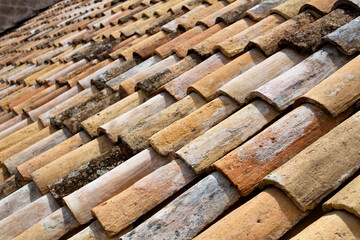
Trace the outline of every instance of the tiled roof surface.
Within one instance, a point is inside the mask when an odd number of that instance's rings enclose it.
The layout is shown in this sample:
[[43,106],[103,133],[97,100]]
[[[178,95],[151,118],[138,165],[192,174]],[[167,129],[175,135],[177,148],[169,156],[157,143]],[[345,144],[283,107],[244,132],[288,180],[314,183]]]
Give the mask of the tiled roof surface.
[[360,239],[360,83],[359,64],[360,0],[128,0],[62,0],[0,38],[0,239],[216,239]]

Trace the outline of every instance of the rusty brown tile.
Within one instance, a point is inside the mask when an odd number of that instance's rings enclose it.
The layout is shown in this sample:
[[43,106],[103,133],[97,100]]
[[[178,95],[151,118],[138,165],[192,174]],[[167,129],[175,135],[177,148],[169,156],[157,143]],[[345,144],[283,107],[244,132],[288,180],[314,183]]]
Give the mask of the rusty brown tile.
[[302,6],[300,10],[300,12],[306,11],[307,10],[311,10],[321,14],[328,14],[333,8],[335,3],[339,1],[337,0],[312,0]]
[[258,185],[261,180],[274,170],[289,160],[294,156],[314,142],[329,131],[348,116],[344,115],[336,119],[333,119],[318,108],[309,104],[307,104],[292,111],[241,146],[232,151],[214,164],[215,168],[226,176],[238,189],[242,196],[246,196],[252,192]]
[[247,10],[253,7],[261,2],[261,0],[252,0],[250,1],[238,0],[221,9],[225,12],[223,13],[216,18],[216,22],[222,22],[228,25],[230,25],[234,23],[244,17]]
[[[195,26],[195,27],[184,33],[183,33],[177,37],[165,44],[155,49],[155,53],[161,58],[165,58],[171,55],[178,47],[178,46],[199,35],[206,29],[204,26]],[[184,53],[183,55],[182,53],[181,57],[185,57]]]
[[254,44],[256,46],[261,50],[268,56],[273,54],[280,50],[278,45],[281,40],[290,35],[296,32],[305,27],[309,24],[315,21],[315,17],[314,17],[308,12],[304,12],[288,20],[260,36],[250,41],[250,45]]
[[193,239],[200,240],[209,240],[222,239],[226,240],[237,239],[258,239],[269,238],[278,239],[300,220],[307,215],[305,214],[296,207],[286,195],[276,188],[268,188],[241,206],[237,208],[221,219],[199,235]]
[[358,123],[360,112],[358,112],[350,117],[290,160],[263,179],[262,184],[265,185],[272,184],[284,191],[299,209],[303,211],[311,210],[327,195],[355,173],[360,168],[359,160],[356,156],[359,149],[355,147],[358,143],[360,139],[357,133],[360,126]]
[[17,170],[21,176],[25,180],[31,180],[31,174],[42,167],[62,156],[71,151],[90,141],[91,139],[87,134],[83,132],[79,132],[79,133],[69,138],[48,150],[18,166],[17,165]]
[[207,100],[209,101],[213,100],[216,96],[216,91],[225,84],[235,77],[241,74],[249,69],[255,65],[261,62],[266,58],[258,49],[252,49],[223,66],[204,77],[189,87],[187,91],[189,93],[193,91],[197,92]]
[[343,25],[349,22],[355,18],[358,14],[350,10],[346,9],[336,9],[323,17],[305,27],[300,31],[299,31],[294,34],[287,37],[281,42],[303,52],[308,52],[315,51],[324,44],[324,40],[322,40],[322,37],[334,31]]
[[173,65],[164,68],[160,71],[155,72],[155,73],[139,82],[135,85],[135,90],[141,89],[151,95],[157,91],[160,87],[169,82],[175,78],[199,64],[203,60],[199,56],[194,54],[191,54],[186,57]]
[[206,36],[208,38],[204,39],[200,39],[203,41],[199,42],[195,42],[199,44],[197,44],[191,48],[191,51],[193,51],[205,57],[215,53],[215,46],[225,40],[237,34],[238,33],[243,31],[256,23],[249,18],[244,18],[227,27],[226,28],[224,23],[220,23],[215,25],[211,28],[210,29],[214,28],[215,26],[223,28],[222,30],[218,30],[216,33],[212,32],[211,34]]
[[278,14],[274,14],[265,18],[259,22],[239,33],[220,43],[215,46],[216,49],[220,49],[224,55],[228,57],[232,57],[238,54],[243,52],[248,45],[249,41],[265,33],[278,26],[286,20]]

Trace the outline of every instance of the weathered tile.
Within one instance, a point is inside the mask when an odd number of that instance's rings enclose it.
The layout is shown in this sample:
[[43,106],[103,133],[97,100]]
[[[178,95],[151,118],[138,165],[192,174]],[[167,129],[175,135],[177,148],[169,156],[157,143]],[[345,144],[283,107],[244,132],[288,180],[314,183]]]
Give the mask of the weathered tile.
[[251,40],[269,31],[279,25],[285,21],[285,19],[279,15],[274,14],[265,18],[252,26],[220,43],[215,46],[216,49],[220,49],[223,54],[230,58],[244,51],[250,40]]
[[[33,121],[37,121],[39,118],[39,116],[46,112],[50,110],[59,104],[60,104],[79,93],[82,89],[82,87],[80,86],[76,86],[70,89],[69,89],[68,85],[58,89],[46,96],[45,96],[37,101],[28,109],[24,110],[29,116]],[[50,98],[51,100],[48,99]]]
[[220,174],[216,172],[211,174],[196,184],[157,213],[132,231],[120,238],[123,239],[140,239],[145,237],[149,237],[155,239],[159,238],[164,239],[191,239],[205,227],[213,221],[220,215],[230,206],[236,202],[240,196],[234,187]]
[[252,49],[238,57],[225,65],[217,69],[211,73],[190,86],[187,91],[188,93],[194,91],[198,93],[202,96],[208,101],[213,100],[216,96],[216,91],[225,84],[235,77],[241,74],[264,60],[265,56],[261,52],[256,49]]
[[238,148],[235,149],[214,164],[217,170],[227,176],[238,189],[241,195],[245,196],[251,193],[258,185],[261,180],[269,173],[289,160],[294,156],[304,149],[333,128],[338,123],[346,117],[347,115],[337,119],[333,119],[318,108],[311,105],[307,104],[292,111],[266,129]]
[[[63,141],[72,136],[72,134],[66,129],[62,130],[58,130],[51,127],[46,127],[37,133],[28,138],[13,146],[7,150],[1,153],[5,156],[1,159],[5,159],[4,164],[8,170],[11,174],[15,174],[16,172],[15,168],[28,160],[37,156]],[[13,155],[9,156],[11,157],[5,158],[11,154]],[[14,154],[9,150],[13,150]],[[19,148],[18,145],[23,145]]]
[[135,91],[141,89],[149,94],[154,94],[160,87],[169,82],[175,78],[199,64],[203,60],[199,56],[194,54],[191,54],[186,57],[178,62],[170,66],[164,68],[158,71],[146,78],[137,83],[135,87]]
[[17,108],[17,112],[14,108],[22,104],[28,100],[33,96],[37,94],[43,90],[46,89],[46,86],[40,86],[33,91],[27,94],[26,94],[22,97],[21,97],[17,100],[9,104],[9,109],[17,113],[18,114],[22,114],[22,109]]
[[160,167],[168,163],[168,159],[161,157],[150,148],[141,152],[107,173],[64,198],[64,201],[80,224],[84,224],[88,222],[93,218],[91,214],[91,209],[95,207],[99,204],[107,200],[128,188],[136,182]]
[[280,50],[280,48],[278,45],[280,41],[289,35],[293,34],[309,24],[315,20],[315,16],[314,18],[309,12],[304,12],[286,21],[278,26],[274,28],[262,35],[250,41],[250,45],[254,44],[256,46],[261,50],[268,56],[273,54]]
[[198,21],[207,16],[211,14],[224,7],[225,5],[223,2],[219,1],[212,5],[200,11],[195,15],[188,16],[188,17],[179,23],[178,28],[181,31],[186,31],[194,27],[197,22]]
[[27,229],[31,227],[39,221],[43,219],[59,208],[59,207],[55,200],[51,195],[52,194],[48,194],[44,196],[29,204],[23,208],[4,219],[0,221],[0,232],[3,239],[13,239]]
[[222,23],[218,23],[220,24],[216,24],[211,27],[207,29],[203,26],[197,26],[186,32],[184,34],[188,33],[195,29],[204,29],[198,35],[194,36],[188,40],[174,48],[174,50],[179,57],[186,57],[189,52],[190,49],[200,43],[207,38],[213,36],[211,35],[215,34],[221,30],[226,27],[226,25]]
[[163,31],[169,33],[173,33],[177,32],[178,26],[181,22],[189,18],[196,17],[197,14],[203,10],[207,8],[206,7],[203,3],[202,5],[198,6],[180,17],[164,25],[162,28]]
[[302,231],[295,236],[290,239],[293,240],[299,240],[312,239],[316,240],[325,239],[360,239],[360,229],[359,227],[360,223],[360,219],[346,212],[340,211],[334,211],[323,216],[307,227]]
[[[41,168],[32,173],[31,175],[34,182],[43,194],[49,192],[48,186],[53,183],[57,180],[69,174],[75,170],[79,167],[90,161],[94,158],[99,156],[103,153],[108,151],[115,146],[108,140],[106,136],[101,136],[72,151],[60,157]],[[77,156],[83,156],[80,158]]]
[[3,110],[2,115],[0,118],[0,132],[1,132],[18,123],[27,118],[26,117],[24,114],[18,115],[16,115],[12,112],[8,112],[4,111]]
[[330,211],[334,209],[341,210],[345,210],[357,216],[358,217],[360,217],[360,176],[358,176],[348,184],[336,194],[323,204],[323,209],[326,211]]
[[246,15],[248,16],[255,21],[260,21],[268,15],[271,9],[287,1],[285,0],[263,0],[262,2],[246,11]]
[[202,78],[231,61],[220,53],[216,53],[210,57],[200,63],[191,69],[187,71],[178,77],[169,82],[160,88],[160,91],[164,90],[170,94],[176,99],[178,100],[182,99],[187,96],[187,90],[189,86],[190,86]]
[[[81,91],[75,95],[64,101],[63,101],[44,113],[43,113],[38,117],[40,122],[45,126],[46,126],[50,125],[51,121],[52,118],[61,113],[69,108],[74,106],[82,102],[87,100],[99,92],[96,88],[96,87],[93,86],[88,88]],[[62,96],[61,94],[59,97]]]
[[204,99],[195,93],[193,93],[181,100],[173,104],[161,111],[140,122],[133,127],[127,129],[120,134],[119,137],[122,143],[126,144],[132,152],[138,152],[145,149],[149,146],[149,138],[156,133],[176,121],[186,116],[197,109],[204,105],[206,102]]
[[132,59],[127,61],[126,61],[119,64],[119,65],[109,69],[106,71],[98,75],[91,79],[91,84],[96,86],[100,90],[105,88],[105,86],[106,82],[107,82],[129,70],[137,65],[138,61],[134,59]]
[[287,19],[289,19],[295,17],[299,12],[302,6],[310,1],[311,0],[288,0],[283,3],[279,5],[272,9],[271,9],[270,13],[276,13]]
[[234,99],[241,105],[245,104],[249,98],[249,94],[254,90],[267,82],[281,74],[300,62],[308,56],[298,53],[291,49],[286,48],[273,55],[250,69],[237,77],[233,79],[218,90],[218,94],[223,94],[228,96]]
[[[167,58],[163,60],[154,62],[149,62],[148,64],[144,65],[145,69],[141,68],[142,71],[140,71],[130,77],[127,78],[120,82],[118,90],[120,91],[123,96],[126,96],[131,94],[135,92],[135,87],[137,83],[153,75],[158,72],[159,72],[166,67],[169,67],[175,64],[181,60],[175,55],[172,55]],[[136,69],[139,70],[141,69]]]
[[118,135],[125,130],[134,126],[138,123],[169,106],[175,102],[175,99],[167,93],[160,93],[142,104],[118,117],[99,127],[98,132],[102,132],[106,134],[109,139],[113,142],[118,142]]
[[333,116],[337,116],[338,115],[347,109],[353,104],[360,98],[360,94],[358,90],[360,86],[360,80],[356,66],[360,60],[360,57],[356,57],[334,73],[329,77],[315,87],[304,95],[303,97],[298,100],[301,102],[309,102],[313,103],[322,108]]
[[357,157],[359,149],[355,146],[359,143],[360,139],[357,133],[360,127],[359,120],[360,112],[358,112],[305,149],[289,161],[264,178],[262,184],[271,184],[275,185],[284,191],[294,203],[299,208],[304,211],[312,209],[329,193],[336,188],[360,168],[360,162]]
[[360,50],[360,43],[358,38],[357,37],[360,30],[360,17],[359,17],[339,28],[335,31],[331,33],[324,37],[324,39],[325,39],[334,45],[339,48],[339,50],[343,52],[344,54],[351,55]]
[[224,96],[220,96],[187,116],[179,120],[155,134],[150,139],[151,146],[160,154],[165,156],[174,153],[189,142],[202,134],[213,126],[220,122],[240,107],[232,100]]
[[29,160],[18,166],[17,165],[17,170],[21,176],[25,180],[31,180],[31,174],[35,171],[69,152],[73,150],[90,141],[91,139],[87,134],[83,132],[79,132],[79,133],[65,140],[57,145],[35,157]]
[[98,136],[97,128],[101,126],[121,115],[135,108],[143,103],[150,98],[142,91],[138,91],[128,96],[106,108],[93,116],[81,122],[81,127],[92,137]]
[[191,39],[201,33],[206,29],[204,26],[195,26],[195,27],[177,37],[165,44],[155,49],[155,52],[159,57],[164,58],[165,58],[171,55],[177,46]]
[[90,74],[86,76],[82,79],[78,81],[78,84],[82,86],[85,90],[85,88],[89,88],[91,85],[91,79],[92,79],[99,75],[104,73],[109,70],[117,66],[123,62],[122,58],[114,61],[109,63],[110,64],[105,65],[99,69],[98,69]]
[[44,128],[42,124],[38,122],[35,122],[5,137],[0,140],[0,150],[1,152],[5,150],[27,138],[40,131]]
[[275,188],[269,188],[260,193],[256,196],[221,219],[195,238],[194,239],[199,240],[204,239],[208,240],[213,239],[221,239],[225,240],[236,239],[247,239],[251,240],[260,239],[278,239],[300,220],[306,215],[297,208],[285,194]]
[[161,61],[160,57],[154,56],[138,64],[132,68],[128,70],[122,74],[106,82],[106,86],[110,88],[115,91],[118,91],[120,88],[120,83],[140,72],[144,71],[147,68]]
[[262,1],[260,0],[250,0],[252,1],[237,0],[217,12],[221,12],[219,13],[221,14],[216,16],[216,19],[213,20],[211,19],[211,22],[208,22],[210,19],[203,20],[205,25],[207,25],[213,21],[220,22],[222,22],[228,25],[232,24],[245,16],[245,12],[249,9],[258,4]]
[[[94,221],[87,227],[78,233],[68,239],[71,240],[113,240],[117,239],[122,235],[121,233],[112,238],[109,237],[103,229],[98,221]],[[126,232],[128,231],[123,231]]]
[[182,159],[198,174],[202,172],[213,163],[230,151],[244,142],[250,137],[263,128],[267,124],[276,118],[279,114],[272,106],[260,100],[256,100],[207,131],[205,133],[186,145],[176,152],[176,155]]
[[37,188],[34,183],[29,183],[10,195],[0,201],[0,206],[2,210],[0,214],[0,220],[2,220],[7,217],[33,202],[42,196],[38,189]]
[[240,20],[216,33],[208,37],[208,38],[191,48],[192,51],[194,51],[202,56],[208,56],[215,53],[215,46],[220,43],[229,38],[243,31],[251,26],[255,24],[256,23],[249,18],[245,18],[241,20]]
[[[143,46],[140,46],[140,44],[136,46],[136,48],[133,53],[133,56],[139,57],[144,60],[153,55],[154,55],[155,49],[164,44],[165,44],[175,38],[180,34],[178,33],[173,33],[167,34],[162,31],[159,31],[159,32],[153,35],[146,39],[142,42]],[[126,60],[126,55],[123,55]]]
[[110,150],[93,159],[89,162],[76,169],[75,171],[66,176],[61,178],[49,186],[50,192],[58,202],[61,205],[63,205],[62,198],[68,195],[105,174],[125,161],[131,156],[124,146],[120,145],[121,146],[116,146]]
[[60,238],[70,231],[78,227],[79,223],[75,220],[71,213],[65,206],[55,211],[45,218],[41,220],[25,231],[13,239],[20,240],[35,239],[39,240],[58,239]]
[[302,29],[294,34],[286,37],[281,43],[293,47],[302,52],[314,52],[325,43],[322,37],[334,31],[343,25],[349,22],[355,18],[358,14],[351,10],[347,9],[336,9],[323,17],[312,23],[306,26]]
[[311,0],[305,4],[301,7],[300,12],[307,10],[312,10],[319,13],[324,14],[328,14],[333,8],[335,3],[339,1],[337,0]]
[[[22,120],[20,116],[20,121],[16,120],[18,121],[14,123],[11,122],[12,120],[13,119],[9,120],[10,124],[10,126],[9,127],[5,129],[0,132],[0,139],[2,139],[6,137],[27,126],[33,123],[32,119],[26,118]],[[6,124],[5,125],[6,127]]]
[[326,46],[321,49],[292,68],[253,91],[252,95],[261,98],[271,104],[277,109],[281,111],[284,110],[294,103],[297,99],[310,90],[348,62],[349,58],[341,53],[331,46]]
[[92,209],[92,213],[99,221],[109,236],[113,236],[117,234],[132,223],[141,216],[171,196],[196,178],[195,174],[186,165],[183,161],[177,159],[156,170],[147,176],[143,178],[127,189],[115,196]]

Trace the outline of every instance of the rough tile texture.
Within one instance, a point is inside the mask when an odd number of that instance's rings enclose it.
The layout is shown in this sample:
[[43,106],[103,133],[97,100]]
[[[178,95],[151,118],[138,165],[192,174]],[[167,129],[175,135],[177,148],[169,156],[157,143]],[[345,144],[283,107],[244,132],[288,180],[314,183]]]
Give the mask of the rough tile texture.
[[360,220],[351,214],[341,211],[335,211],[325,215],[307,227],[302,231],[290,240],[299,240],[312,239],[316,240],[325,239],[344,239],[348,240],[353,239],[360,239],[360,230],[359,226],[360,224]]
[[109,151],[102,154],[98,157],[91,160],[91,161],[80,167],[65,177],[61,178],[49,186],[50,191],[59,204],[63,206],[62,198],[68,195],[77,190],[108,172],[122,163],[130,157],[130,154],[126,150],[123,145],[116,146]]
[[248,141],[225,156],[214,164],[217,170],[227,176],[238,189],[243,197],[252,192],[263,178],[272,171],[286,162],[326,133],[336,126],[337,122],[320,110],[320,109],[308,104],[294,110]]
[[273,54],[280,50],[278,45],[281,40],[290,35],[298,31],[312,22],[315,21],[315,17],[314,17],[308,12],[304,12],[295,17],[288,20],[260,36],[250,41],[250,44],[254,44],[268,56]]
[[286,44],[295,48],[303,52],[311,52],[315,51],[324,44],[324,40],[322,40],[322,37],[334,31],[343,25],[349,22],[359,15],[348,9],[336,9],[323,17],[312,23],[307,26],[294,34],[285,38],[282,42],[282,44]]
[[149,146],[149,138],[156,133],[176,121],[181,119],[202,106],[207,103],[202,97],[195,93],[190,94],[190,95],[148,118],[131,128],[129,128],[119,135],[120,141],[130,148],[132,152],[138,152],[145,149]]
[[341,53],[331,46],[326,46],[321,49],[295,66],[279,76],[266,83],[251,93],[255,96],[260,97],[272,105],[277,109],[281,111],[286,109],[297,100],[297,99],[310,90],[348,62],[349,58]]
[[163,166],[169,162],[169,160],[161,157],[150,148],[149,148],[136,155],[117,167],[64,198],[64,200],[71,211],[79,223],[84,224],[90,221],[93,217],[91,214],[91,209],[128,188],[136,182],[160,167]]
[[177,159],[162,167],[145,177],[121,193],[93,208],[92,211],[93,215],[97,218],[109,236],[113,236],[117,234],[132,223],[138,218],[172,195],[190,182],[196,178],[195,174],[186,165],[183,161]]
[[298,154],[284,165],[280,167],[263,179],[263,184],[273,184],[282,189],[301,210],[305,211],[313,208],[330,192],[335,189],[344,181],[360,168],[360,160],[356,157],[359,153],[359,148],[355,147],[360,141],[358,133],[360,126],[359,122],[360,112],[358,112]]
[[358,36],[360,31],[360,17],[359,17],[339,28],[335,31],[331,33],[324,37],[326,40],[330,42],[336,46],[344,53],[348,55],[351,55],[360,50],[360,44],[359,39],[355,36]]
[[205,239],[203,240],[220,239],[226,240],[237,239],[247,239],[251,240],[271,238],[272,239],[278,239],[300,220],[306,215],[298,209],[284,193],[274,188],[270,188],[263,191],[256,196],[221,219],[194,239],[198,240]]
[[360,60],[359,56],[346,64],[341,68],[329,77],[312,89],[302,97],[299,101],[304,103],[305,101],[313,103],[319,106],[329,113],[334,117],[340,114],[347,109],[353,104],[360,98],[360,93],[358,90],[360,87],[360,77],[359,72],[356,67]]
[[190,239],[194,237],[203,229],[214,220],[239,199],[239,195],[235,188],[220,174],[216,172],[206,177],[159,211],[149,219],[121,238],[123,240],[128,240],[148,238],[155,239]]
[[324,210],[329,211],[333,209],[344,210],[345,210],[357,216],[358,217],[360,217],[360,176],[358,176],[348,184],[336,194],[326,202],[324,203],[323,208]]
[[234,114],[218,124],[176,152],[176,155],[182,159],[198,174],[202,172],[213,163],[230,151],[241,144],[258,131],[277,117],[279,114],[274,108],[263,101],[259,100],[255,100],[255,101],[246,106]]
[[236,103],[227,97],[222,96],[205,105],[187,116],[179,120],[155,134],[150,139],[151,146],[161,155],[169,155],[175,152],[192,140],[199,136],[212,127],[227,117],[239,108]]

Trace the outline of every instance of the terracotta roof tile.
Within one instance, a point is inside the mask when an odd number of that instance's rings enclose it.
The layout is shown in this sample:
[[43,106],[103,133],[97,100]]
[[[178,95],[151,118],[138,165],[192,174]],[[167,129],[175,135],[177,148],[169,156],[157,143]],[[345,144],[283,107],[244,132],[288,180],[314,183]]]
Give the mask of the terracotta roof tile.
[[245,19],[240,20],[216,33],[216,34],[212,33],[213,35],[211,36],[207,36],[206,40],[203,41],[193,47],[192,50],[199,54],[203,56],[208,56],[215,53],[215,46],[220,43],[229,38],[239,33],[240,33],[254,24],[256,23],[252,21],[252,20],[248,18],[243,18]]
[[334,73],[303,96],[299,101],[306,101],[311,102],[319,106],[329,113],[333,116],[336,116],[340,114],[348,108],[358,100],[360,96],[358,92],[354,89],[359,89],[360,80],[359,82],[356,69],[354,67],[360,59],[359,57],[356,57]]
[[110,237],[114,236],[127,227],[142,215],[156,206],[195,179],[196,175],[186,165],[183,161],[177,159],[159,168],[119,194],[102,203],[96,207],[92,209],[92,213],[99,221],[104,229]]
[[[0,162],[0,204],[5,210],[0,215],[0,224],[13,221],[18,214],[32,214],[40,209],[28,209],[35,201],[52,195],[63,207],[3,232],[15,239],[36,238],[40,239],[65,238],[76,239],[201,238],[222,239],[239,238],[246,239],[292,237],[296,239],[329,238],[341,230],[350,238],[358,238],[355,227],[358,219],[353,215],[356,204],[355,186],[350,185],[326,203],[325,211],[341,208],[349,213],[335,211],[324,215],[319,206],[310,214],[311,210],[348,178],[357,176],[357,114],[348,117],[359,109],[355,65],[357,61],[357,43],[355,37],[360,6],[359,0],[225,0],[126,0],[62,0],[0,37]],[[266,184],[272,184],[279,188],[261,189]]]
[[349,57],[342,54],[333,47],[331,46],[325,46],[323,48],[293,67],[279,76],[271,80],[252,92],[252,95],[259,97],[271,104],[277,109],[281,111],[286,109],[300,97],[317,85],[349,61]]
[[[217,93],[226,95],[232,98],[242,105],[246,103],[249,96],[250,92],[254,90],[273,78],[278,76],[294,66],[306,58],[306,55],[298,53],[291,49],[287,48],[278,52],[242,74],[232,80],[219,89]],[[252,78],[251,82],[247,81]]]
[[62,156],[71,151],[90,141],[91,139],[87,134],[83,132],[79,132],[79,133],[72,136],[65,140],[59,143],[50,149],[40,154],[17,166],[17,170],[24,180],[31,180],[31,174],[42,167]]
[[[186,41],[181,44],[177,46],[173,49],[179,57],[185,57],[188,53],[190,49],[200,43],[204,40],[216,33],[220,31],[224,28],[227,27],[222,23],[218,23],[220,24],[216,24],[209,28],[205,30],[204,26],[197,26],[186,32],[184,34],[188,33],[196,29],[201,29],[201,32],[197,35],[192,37]],[[204,56],[205,55],[201,56],[204,57]]]
[[358,40],[355,36],[356,36],[359,30],[360,24],[360,17],[359,17],[339,28],[335,31],[331,33],[324,37],[325,39],[339,48],[339,50],[348,55],[351,55],[360,50],[359,45],[360,47]]
[[141,179],[157,169],[167,164],[169,160],[161,157],[151,149],[146,149],[114,169],[110,172],[104,175],[75,192],[64,198],[64,200],[74,215],[77,221],[82,224],[89,222],[93,217],[91,213],[92,208],[123,191]]
[[335,189],[344,181],[352,175],[355,171],[359,169],[360,164],[356,157],[358,149],[352,145],[360,141],[356,130],[360,125],[358,123],[359,112],[354,115],[342,123],[301,152],[285,164],[264,178],[263,184],[273,184],[283,190],[295,204],[299,208],[304,211],[313,209],[328,193]]
[[282,42],[303,52],[308,52],[315,51],[324,44],[322,37],[334,31],[338,28],[354,19],[358,14],[350,10],[344,9],[336,9],[323,17],[312,23],[311,23],[304,28],[294,34],[287,37]]
[[[212,173],[185,192],[154,215],[133,230],[121,237],[120,239],[125,240],[137,239],[147,237],[153,238],[158,237],[166,239],[191,239],[225,210],[239,199],[239,194],[229,182],[219,173]],[[168,223],[163,222],[162,219],[168,219]]]
[[242,196],[250,194],[258,185],[261,180],[268,174],[283,164],[333,128],[339,122],[347,116],[343,116],[335,121],[318,108],[308,104],[295,109],[280,119],[263,131],[241,146],[235,149],[214,164],[217,170],[224,174],[236,185]]
[[360,232],[358,227],[360,224],[360,220],[354,216],[348,213],[341,211],[335,211],[325,215],[306,228],[301,232],[291,239],[293,240],[308,239],[320,240],[321,239],[335,239],[340,237],[347,239],[356,239],[360,237]]
[[224,239],[224,240],[237,238],[246,239],[259,239],[269,237],[276,239],[280,238],[283,234],[306,215],[302,212],[288,199],[284,193],[274,188],[268,188],[260,193],[255,197],[233,211],[195,238],[196,240],[205,239]]
[[359,199],[360,191],[359,187],[360,187],[359,181],[360,183],[360,177],[358,176],[348,184],[336,194],[334,196],[324,203],[323,207],[325,211],[330,211],[334,209],[341,210],[345,210],[353,214],[359,218],[360,216],[360,204]]

